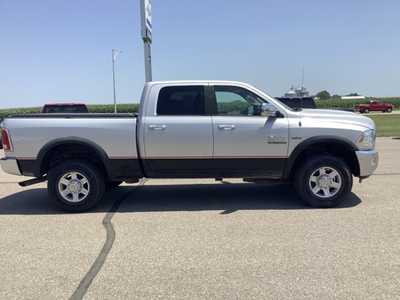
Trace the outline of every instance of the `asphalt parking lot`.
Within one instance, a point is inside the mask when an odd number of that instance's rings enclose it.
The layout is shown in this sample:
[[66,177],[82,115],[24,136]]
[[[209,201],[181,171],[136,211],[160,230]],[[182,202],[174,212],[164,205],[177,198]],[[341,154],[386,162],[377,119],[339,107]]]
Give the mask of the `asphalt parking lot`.
[[44,183],[21,189],[16,183],[22,179],[0,173],[0,299],[66,299],[70,298],[103,299],[119,298],[138,299],[305,299],[309,298],[328,299],[400,299],[400,140],[379,137],[376,144],[380,154],[380,165],[375,175],[361,184],[355,182],[352,194],[341,207],[334,209],[311,209],[302,204],[288,185],[281,184],[264,186],[244,183],[235,180],[217,183],[212,180],[149,180],[138,185],[123,186],[108,194],[105,200],[95,211],[82,214],[66,214],[59,210],[48,199]]

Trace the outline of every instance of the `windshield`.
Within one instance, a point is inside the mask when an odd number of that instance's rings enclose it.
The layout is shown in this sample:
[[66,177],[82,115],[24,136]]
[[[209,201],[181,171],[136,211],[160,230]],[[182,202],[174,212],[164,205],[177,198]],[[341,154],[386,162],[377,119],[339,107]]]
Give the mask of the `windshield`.
[[278,99],[269,95],[261,90],[258,89],[252,86],[250,86],[250,89],[257,93],[260,96],[262,96],[262,99],[267,102],[269,101],[267,100],[273,100],[273,102],[277,102],[280,106],[287,110],[292,111],[292,112],[301,110],[302,109],[297,110],[290,107]]

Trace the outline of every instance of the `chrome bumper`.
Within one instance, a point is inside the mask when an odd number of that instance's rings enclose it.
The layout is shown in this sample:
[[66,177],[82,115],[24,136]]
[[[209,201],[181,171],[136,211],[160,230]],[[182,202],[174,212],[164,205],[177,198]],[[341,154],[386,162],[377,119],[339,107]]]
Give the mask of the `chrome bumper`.
[[5,172],[9,174],[16,175],[22,175],[19,169],[19,167],[16,159],[14,158],[1,158],[0,161],[1,167],[3,170]]
[[360,173],[360,177],[368,177],[373,174],[377,167],[378,166],[379,158],[378,152],[374,150],[369,150],[367,151],[356,151],[356,155],[359,163]]

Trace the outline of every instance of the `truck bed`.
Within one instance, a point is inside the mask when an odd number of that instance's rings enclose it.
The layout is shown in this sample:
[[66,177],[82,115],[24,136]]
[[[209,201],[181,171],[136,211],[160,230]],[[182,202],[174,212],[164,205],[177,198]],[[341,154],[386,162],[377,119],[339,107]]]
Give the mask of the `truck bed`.
[[124,175],[126,174],[120,170],[127,167],[134,163],[136,168],[139,158],[136,145],[136,114],[122,113],[124,114],[98,114],[86,113],[78,114],[74,113],[66,114],[63,113],[59,114],[49,113],[51,114],[29,114],[13,115],[4,119],[4,124],[12,136],[12,141],[14,148],[13,152],[8,153],[7,157],[16,159],[27,175],[34,173],[33,170],[37,170],[39,164],[42,157],[47,150],[59,145],[67,143],[73,143],[91,145],[93,149],[97,149],[109,163],[111,169],[120,169],[115,172]]

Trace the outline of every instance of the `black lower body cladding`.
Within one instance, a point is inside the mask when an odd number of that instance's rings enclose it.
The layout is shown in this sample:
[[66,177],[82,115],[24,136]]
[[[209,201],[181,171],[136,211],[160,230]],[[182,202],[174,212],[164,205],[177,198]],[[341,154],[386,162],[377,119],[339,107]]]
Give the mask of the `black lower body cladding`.
[[[281,178],[288,159],[284,158],[219,158],[213,159],[146,159],[142,161],[147,174],[143,174],[141,163],[139,159],[110,159],[105,162],[105,166],[108,179],[114,181],[121,181],[145,177],[154,178],[204,178],[208,177],[212,178],[217,177],[260,177]],[[38,160],[27,160],[19,159],[18,162],[21,173],[26,176],[38,177],[42,176]]]
[[236,177],[262,177],[281,178],[286,164],[287,158],[271,158],[225,158],[195,159],[145,159],[144,164],[146,171],[148,177],[153,178],[193,178]]
[[36,160],[19,159],[17,160],[20,171],[23,174],[21,175],[32,177],[39,177],[37,173],[38,168],[39,170],[38,161]]

